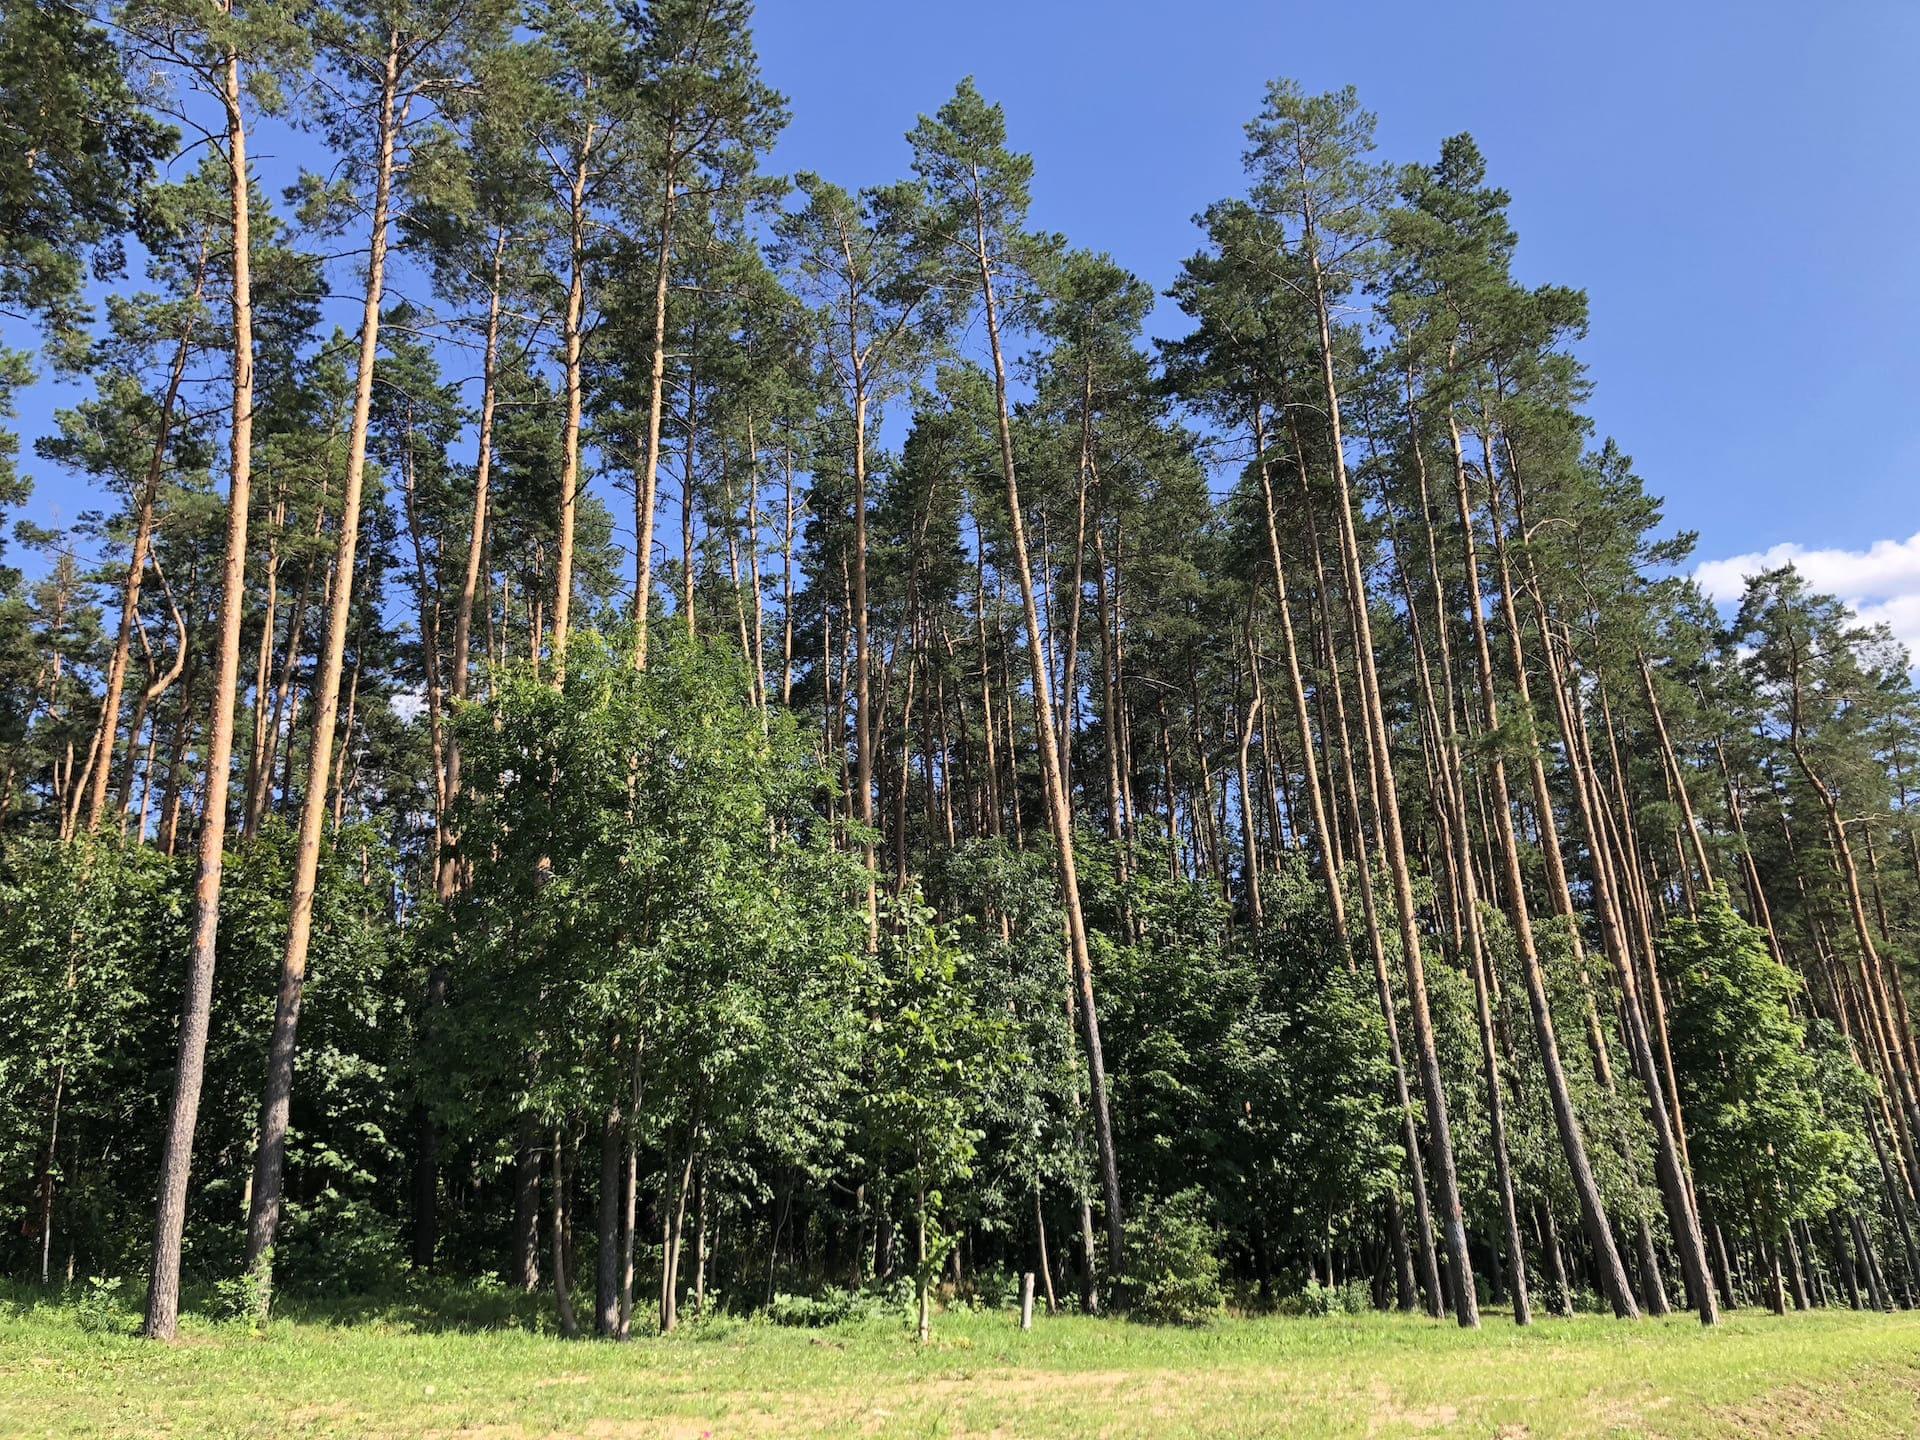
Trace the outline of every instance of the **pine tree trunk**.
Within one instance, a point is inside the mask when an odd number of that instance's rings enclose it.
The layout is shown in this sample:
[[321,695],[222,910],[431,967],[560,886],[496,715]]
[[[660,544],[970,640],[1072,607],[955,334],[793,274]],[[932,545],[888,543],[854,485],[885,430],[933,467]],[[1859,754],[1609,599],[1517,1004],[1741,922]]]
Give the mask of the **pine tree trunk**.
[[[1504,867],[1504,896],[1515,940],[1555,1124],[1580,1206],[1583,1226],[1598,1267],[1602,1287],[1618,1316],[1638,1318],[1639,1310],[1607,1220],[1605,1207],[1587,1155],[1585,1140],[1560,1058],[1542,967],[1535,944],[1514,827],[1504,759],[1496,750],[1491,759],[1492,808]],[[1485,625],[1466,469],[1456,418],[1449,414],[1464,571],[1477,661],[1483,729],[1490,736],[1500,735],[1500,724],[1490,650]]]
[[1089,1070],[1091,1106],[1106,1209],[1109,1272],[1117,1277],[1124,1270],[1123,1211],[1109,1106],[1108,1089],[1074,847],[1073,814],[1058,763],[1058,751],[1047,734],[1053,709],[1026,535],[1023,509],[1015,470],[1006,376],[993,283],[987,261],[984,214],[976,207],[977,256],[994,370],[1000,459],[1007,492],[1010,528],[1023,605],[1041,737],[1038,748],[1070,940],[1072,963]]
[[[189,357],[194,314],[203,288],[205,251],[203,243],[193,291],[188,303],[188,320],[177,345],[156,422],[155,436],[136,506],[135,534],[122,593],[122,606],[115,647],[109,665],[96,745],[100,758],[93,771],[86,801],[85,827],[88,833],[97,833],[104,813],[112,748],[138,615],[139,597],[155,522],[155,512],[174,412]],[[137,725],[129,740],[130,749],[138,744]]]
[[1326,406],[1339,533],[1364,721],[1371,744],[1379,794],[1383,850],[1392,883],[1408,983],[1409,1002],[1432,1143],[1432,1156],[1458,1322],[1469,1329],[1478,1325],[1478,1308],[1460,1198],[1450,1123],[1425,980],[1419,922],[1402,832],[1397,789],[1373,651],[1372,634],[1345,459],[1339,394],[1335,376],[1329,304],[1321,272],[1311,204],[1305,208],[1306,244],[1317,325],[1321,385]]
[[1614,969],[1630,1058],[1646,1099],[1645,1110],[1653,1133],[1656,1173],[1669,1226],[1692,1300],[1703,1325],[1718,1324],[1718,1307],[1695,1196],[1674,1125],[1670,1121],[1670,1099],[1648,1035],[1648,1026],[1616,897],[1612,861],[1597,817],[1601,806],[1585,741],[1585,726],[1576,703],[1569,698],[1569,687],[1542,608],[1538,613],[1544,651],[1566,746],[1574,801],[1589,840],[1593,907],[1600,925],[1603,949]]
[[[563,382],[565,409],[555,584],[550,645],[556,687],[564,686],[566,649],[571,617],[577,500],[579,484],[583,393],[582,357],[585,302],[586,242],[586,193],[595,134],[594,122],[586,121],[569,184],[569,235],[570,277],[563,324]],[[642,567],[650,560],[651,523],[640,532],[637,540]],[[645,500],[651,506],[652,483],[645,490]],[[649,446],[649,467],[654,464],[655,447]],[[532,651],[537,665],[539,646],[536,640]]]
[[663,178],[654,283],[653,326],[650,355],[649,394],[644,468],[637,494],[634,664],[637,669],[646,669],[652,581],[652,550],[656,516],[662,420],[664,406],[667,304],[671,272],[672,238],[676,201],[676,178],[672,161],[676,136],[670,127],[664,137],[668,161]]
[[680,615],[689,640],[696,634],[695,587],[695,524],[697,481],[696,452],[699,413],[698,404],[698,377],[690,354],[698,350],[697,328],[688,338],[687,407],[682,439],[683,461],[681,499],[682,560]]
[[281,966],[254,1170],[247,1245],[247,1266],[268,1279],[282,1193],[295,1044],[310,943],[323,828],[326,822],[340,684],[351,612],[362,493],[383,296],[389,213],[397,131],[404,122],[400,99],[402,41],[398,28],[390,29],[378,106],[376,171],[369,256],[352,425],[333,581],[328,605],[326,643],[314,697],[314,720],[288,923],[288,938]]
[[[854,642],[855,816],[869,832],[873,829],[874,727],[871,693],[871,665],[867,564],[867,467],[866,450],[867,402],[863,369],[854,357],[853,424],[854,491],[853,495],[852,620]],[[867,877],[868,952],[878,947],[877,857],[871,835],[861,846]]]
[[[498,359],[507,232],[503,225],[497,233],[492,255],[482,367],[482,390],[478,429],[474,493],[465,570],[456,610],[450,691],[456,706],[467,698],[470,685],[470,655],[474,613],[483,578],[489,517],[494,422],[498,395]],[[461,754],[457,734],[451,737],[446,750],[444,790],[448,809],[458,804],[461,786]],[[457,834],[451,837],[453,854],[442,867],[439,885],[442,901],[450,899],[458,883]]]
[[[251,736],[242,811],[242,836],[250,839],[256,832],[265,808],[265,793],[270,788],[271,764],[267,749],[269,731],[268,688],[272,675],[272,658],[276,637],[280,569],[279,534],[286,508],[284,494],[270,509],[264,580],[265,597],[254,674]],[[304,608],[304,592],[299,606],[295,611],[289,633]],[[316,534],[325,505],[316,505]],[[294,644],[289,639],[289,662]],[[277,724],[277,709],[272,723]]]
[[1465,769],[1456,720],[1451,675],[1452,656],[1439,572],[1420,431],[1411,404],[1411,382],[1409,378],[1409,422],[1422,508],[1421,522],[1426,535],[1438,651],[1447,681],[1447,711],[1442,722],[1426,654],[1412,581],[1394,540],[1394,560],[1402,581],[1420,691],[1439,753],[1434,801],[1450,849],[1443,855],[1455,895],[1457,942],[1465,956],[1474,991],[1489,1128],[1512,1280],[1514,1321],[1521,1326],[1531,1323],[1531,1299],[1507,1137],[1505,1108],[1482,925],[1464,799],[1458,782]]
[[250,261],[249,192],[239,52],[227,50],[223,82],[230,176],[233,357],[229,499],[217,651],[206,754],[205,806],[198,844],[192,941],[186,972],[173,1095],[162,1149],[150,1281],[142,1333],[154,1339],[172,1340],[177,1331],[181,1255],[192,1150],[204,1070],[216,954],[241,627],[245,604],[245,570],[250,493],[254,371]]
[[1277,510],[1268,462],[1265,428],[1259,403],[1253,408],[1253,424],[1269,558],[1272,567],[1293,711],[1306,779],[1305,783],[1320,870],[1335,931],[1344,946],[1348,943],[1348,927],[1344,896],[1310,720],[1278,531]]

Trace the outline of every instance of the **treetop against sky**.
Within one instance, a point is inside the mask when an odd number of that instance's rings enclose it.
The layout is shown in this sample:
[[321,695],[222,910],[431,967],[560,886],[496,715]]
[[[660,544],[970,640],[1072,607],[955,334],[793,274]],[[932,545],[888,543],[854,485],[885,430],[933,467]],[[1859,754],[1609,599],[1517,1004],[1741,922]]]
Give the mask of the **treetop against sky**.
[[[1896,0],[1838,6],[1810,25],[1805,7],[1777,0],[1753,4],[1552,6],[1505,0],[1449,8],[1402,0],[1355,6],[1245,1],[1168,8],[1151,0],[1114,0],[1092,24],[1083,6],[989,0],[959,8],[882,0],[776,0],[755,13],[755,36],[766,81],[790,98],[790,121],[768,162],[773,172],[815,171],[849,187],[889,181],[906,169],[905,129],[968,72],[999,102],[1036,165],[1034,221],[1104,251],[1162,290],[1195,242],[1191,216],[1236,184],[1242,122],[1271,74],[1291,73],[1312,90],[1352,83],[1377,114],[1383,155],[1422,161],[1438,136],[1470,130],[1513,199],[1522,279],[1582,284],[1593,318],[1578,349],[1598,385],[1591,406],[1599,432],[1620,435],[1680,526],[1701,532],[1702,579],[1724,601],[1766,556],[1817,556],[1821,583],[1920,648],[1920,507],[1911,500],[1919,458],[1920,280],[1909,237],[1920,231],[1920,157],[1902,139],[1920,130],[1920,98],[1905,64],[1920,45],[1920,10]],[[71,479],[31,458],[31,443],[84,388],[48,377],[18,398],[37,519],[71,518],[93,503]],[[276,171],[325,161],[313,137],[268,123],[256,158]],[[1148,322],[1153,334],[1178,333],[1181,316],[1163,299]],[[342,275],[341,323],[352,329],[353,283]]]

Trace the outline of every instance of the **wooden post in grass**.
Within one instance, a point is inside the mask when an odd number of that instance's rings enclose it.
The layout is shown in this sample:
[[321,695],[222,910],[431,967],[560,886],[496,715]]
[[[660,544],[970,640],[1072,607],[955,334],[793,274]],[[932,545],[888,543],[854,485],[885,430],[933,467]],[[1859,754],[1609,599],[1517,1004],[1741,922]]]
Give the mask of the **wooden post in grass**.
[[1034,1306],[1035,1278],[1034,1272],[1029,1271],[1022,1274],[1021,1295],[1021,1311],[1020,1328],[1024,1331],[1029,1331],[1032,1327]]

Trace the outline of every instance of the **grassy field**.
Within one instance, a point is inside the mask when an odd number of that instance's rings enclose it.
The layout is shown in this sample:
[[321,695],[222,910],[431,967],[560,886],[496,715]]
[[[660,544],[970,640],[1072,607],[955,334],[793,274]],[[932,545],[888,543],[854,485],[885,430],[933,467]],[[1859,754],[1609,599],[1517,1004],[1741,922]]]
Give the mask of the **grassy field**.
[[1004,1312],[941,1315],[932,1347],[919,1349],[902,1322],[872,1321],[815,1331],[724,1321],[625,1346],[566,1342],[531,1331],[477,1301],[463,1311],[389,1306],[279,1318],[264,1334],[190,1318],[172,1347],[138,1341],[126,1311],[101,1321],[15,1293],[0,1299],[0,1435],[227,1437],[657,1437],[684,1440],[741,1436],[1272,1437],[1451,1435],[1492,1436],[1909,1436],[1920,1434],[1920,1316],[1825,1311],[1779,1319],[1744,1311],[1710,1335],[1685,1318],[1630,1326],[1592,1317],[1516,1329],[1495,1315],[1477,1336],[1411,1317],[1228,1320],[1197,1331],[1158,1329],[1123,1322],[1043,1317],[1023,1336]]

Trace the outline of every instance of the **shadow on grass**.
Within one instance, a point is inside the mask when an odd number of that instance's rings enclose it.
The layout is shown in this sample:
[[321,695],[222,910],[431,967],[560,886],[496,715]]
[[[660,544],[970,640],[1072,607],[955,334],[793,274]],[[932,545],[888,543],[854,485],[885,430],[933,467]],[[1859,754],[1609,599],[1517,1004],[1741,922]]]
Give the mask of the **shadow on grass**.
[[[550,1296],[543,1293],[527,1294],[502,1287],[407,1276],[372,1292],[347,1295],[304,1293],[293,1287],[274,1294],[273,1319],[306,1325],[379,1326],[421,1333],[557,1333]],[[93,1280],[43,1286],[0,1279],[0,1310],[17,1317],[76,1315],[84,1327],[128,1333],[138,1328],[145,1296],[144,1277],[126,1276],[119,1285]],[[182,1317],[213,1325],[242,1323],[226,1310],[219,1289],[211,1284],[189,1284],[182,1288]]]

